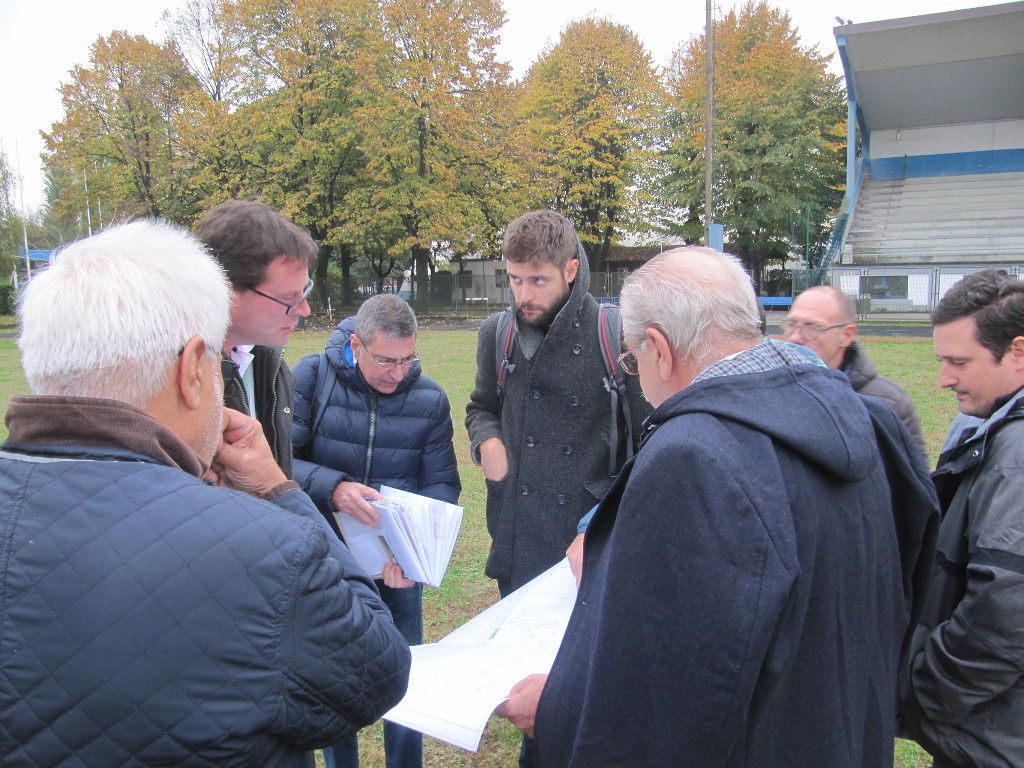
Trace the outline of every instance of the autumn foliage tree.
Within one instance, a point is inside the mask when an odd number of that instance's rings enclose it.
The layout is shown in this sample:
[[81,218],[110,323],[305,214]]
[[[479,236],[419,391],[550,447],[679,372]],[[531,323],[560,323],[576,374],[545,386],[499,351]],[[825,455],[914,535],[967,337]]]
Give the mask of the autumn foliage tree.
[[646,227],[641,219],[640,180],[652,151],[653,125],[663,101],[663,91],[651,59],[638,37],[628,27],[608,21],[591,18],[569,24],[556,44],[540,57],[525,77],[520,103],[523,125],[538,156],[539,202],[558,209],[574,222],[594,269],[602,269],[610,247],[625,227],[635,231]]
[[[819,251],[826,238],[828,219],[837,209],[842,197],[845,142],[845,101],[840,79],[827,70],[829,59],[813,48],[803,47],[787,13],[761,2],[748,2],[714,23],[715,94],[713,220],[725,225],[727,248],[741,257],[757,280],[768,260],[784,260],[794,248],[791,237],[793,216],[812,217],[815,242]],[[663,185],[669,202],[679,214],[671,229],[696,242],[702,239],[704,139],[705,39],[699,35],[677,50],[668,73],[670,100],[664,158],[668,171]]]
[[157,45],[143,37],[117,32],[99,38],[91,47],[89,64],[72,68],[69,81],[60,87],[65,115],[45,136],[47,165],[74,182],[61,188],[55,207],[84,210],[87,181],[97,197],[102,194],[112,215],[123,217],[144,215],[178,218],[189,208],[189,201],[179,185],[180,178],[174,171],[181,158],[180,138],[176,121],[188,92],[197,87],[173,44]]

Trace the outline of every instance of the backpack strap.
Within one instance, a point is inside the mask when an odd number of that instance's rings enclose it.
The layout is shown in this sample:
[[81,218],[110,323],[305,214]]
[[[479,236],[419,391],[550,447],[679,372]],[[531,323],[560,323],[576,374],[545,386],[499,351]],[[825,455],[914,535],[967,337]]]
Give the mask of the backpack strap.
[[513,310],[509,306],[499,314],[495,332],[496,391],[500,400],[504,394],[504,385],[506,377],[514,371],[515,365],[510,361],[516,332]]
[[603,383],[610,399],[609,444],[609,476],[616,476],[620,441],[619,417],[620,409],[624,419],[626,446],[626,460],[633,456],[632,424],[624,374],[617,362],[622,343],[621,320],[618,308],[601,304],[599,308],[598,327],[599,346],[605,366],[606,374]]
[[319,357],[316,382],[311,405],[312,415],[309,436],[309,445],[311,446],[331,395],[337,383],[337,376],[325,353],[320,353]]

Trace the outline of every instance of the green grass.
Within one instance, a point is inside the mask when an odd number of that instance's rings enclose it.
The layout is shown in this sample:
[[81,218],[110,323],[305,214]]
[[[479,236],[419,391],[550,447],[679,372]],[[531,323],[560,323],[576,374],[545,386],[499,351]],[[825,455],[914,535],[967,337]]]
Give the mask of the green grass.
[[[475,378],[475,332],[425,330],[419,335],[418,350],[425,372],[440,383],[449,395],[455,427],[455,444],[463,487],[461,502],[465,508],[464,522],[449,570],[441,589],[427,589],[424,598],[425,640],[436,641],[498,598],[494,584],[482,574],[489,543],[484,518],[486,492],[481,472],[470,461],[468,440],[463,424],[466,403]],[[911,394],[921,417],[933,465],[947,428],[956,412],[955,398],[937,387],[938,366],[929,340],[898,340],[867,337],[861,340],[881,372],[897,381]],[[492,718],[477,755],[425,738],[425,766],[476,766],[480,768],[510,767],[517,765],[518,733],[504,721]],[[27,392],[13,341],[0,339],[0,403],[5,408],[11,395]],[[322,351],[328,334],[296,332],[290,340],[286,356],[292,365],[305,355]],[[379,724],[363,731],[359,742],[364,765],[384,765],[382,731]],[[913,742],[896,742],[896,768],[928,768],[932,760]]]

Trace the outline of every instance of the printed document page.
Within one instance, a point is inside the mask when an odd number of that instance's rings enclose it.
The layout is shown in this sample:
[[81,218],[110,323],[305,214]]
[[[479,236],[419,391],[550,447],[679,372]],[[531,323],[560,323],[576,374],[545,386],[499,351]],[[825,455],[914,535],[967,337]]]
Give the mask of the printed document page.
[[412,667],[407,696],[384,718],[471,751],[476,751],[488,720],[495,707],[505,699],[512,686],[530,674],[548,672],[555,657],[575,602],[577,588],[566,559],[480,614],[437,643],[412,647]]

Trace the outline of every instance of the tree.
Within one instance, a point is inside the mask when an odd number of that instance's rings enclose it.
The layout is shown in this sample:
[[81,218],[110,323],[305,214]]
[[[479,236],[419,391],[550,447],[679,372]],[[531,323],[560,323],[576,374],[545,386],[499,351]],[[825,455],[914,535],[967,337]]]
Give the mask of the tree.
[[640,192],[647,161],[651,154],[650,137],[664,94],[649,55],[636,35],[624,25],[591,18],[571,23],[563,32],[558,43],[543,54],[526,75],[519,106],[524,128],[538,154],[539,201],[558,209],[574,222],[594,269],[602,269],[610,247],[622,229],[643,230]]
[[[725,226],[728,248],[742,258],[759,285],[767,261],[786,259],[795,245],[803,246],[805,227],[791,227],[794,216],[811,219],[813,247],[819,254],[827,243],[827,225],[841,201],[844,176],[845,130],[845,100],[840,80],[826,69],[830,58],[802,45],[788,15],[762,1],[750,1],[715,23],[714,219]],[[703,35],[679,47],[667,74],[671,101],[667,123],[667,147],[663,158],[668,168],[664,185],[668,202],[683,213],[669,228],[692,241],[701,240],[703,203],[705,50]]]
[[72,68],[70,81],[60,86],[65,115],[46,135],[46,166],[72,182],[61,189],[53,204],[65,210],[84,210],[86,203],[86,183],[104,188],[108,205],[124,216],[149,215],[177,219],[187,212],[188,201],[183,199],[175,171],[180,159],[180,144],[176,121],[187,93],[197,87],[173,44],[157,45],[145,38],[116,31],[98,39],[91,48],[89,65]]
[[504,224],[514,195],[508,192],[518,175],[511,167],[505,124],[493,111],[508,101],[507,66],[495,60],[497,33],[505,18],[499,0],[466,0],[457,4],[441,0],[379,0],[379,39],[359,62],[360,86],[366,95],[355,112],[366,161],[358,186],[347,196],[346,205],[351,216],[345,227],[353,243],[364,237],[377,244],[398,233],[387,249],[389,255],[403,262],[407,253],[415,272],[418,301],[427,300],[427,282],[439,248],[463,251],[491,239],[496,228]]

